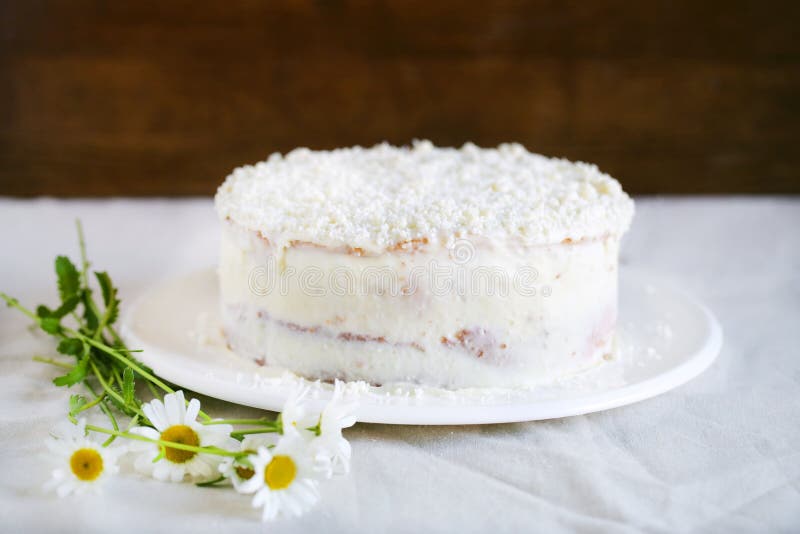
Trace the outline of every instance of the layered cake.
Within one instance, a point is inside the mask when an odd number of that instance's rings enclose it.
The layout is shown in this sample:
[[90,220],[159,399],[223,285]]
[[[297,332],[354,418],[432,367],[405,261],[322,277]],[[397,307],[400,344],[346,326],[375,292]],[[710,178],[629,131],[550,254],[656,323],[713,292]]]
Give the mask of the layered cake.
[[325,151],[298,150],[234,170],[217,192],[215,204],[223,228],[219,271],[224,332],[233,351],[262,365],[283,367],[309,379],[363,380],[372,384],[409,383],[448,388],[529,386],[553,380],[602,363],[612,350],[617,312],[618,251],[620,238],[630,225],[635,206],[616,181],[593,165],[543,157],[512,143],[487,150],[468,143],[460,149],[434,147],[430,142],[415,142],[410,148],[382,145]]

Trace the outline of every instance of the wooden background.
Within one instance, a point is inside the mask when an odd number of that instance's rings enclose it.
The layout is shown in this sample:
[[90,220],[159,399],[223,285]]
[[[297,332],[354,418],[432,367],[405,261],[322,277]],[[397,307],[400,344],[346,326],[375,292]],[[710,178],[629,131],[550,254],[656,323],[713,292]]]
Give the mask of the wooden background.
[[0,195],[211,195],[232,167],[300,146],[323,148],[388,141],[403,144],[415,138],[429,138],[439,145],[459,145],[468,140],[486,146],[513,139],[538,152],[594,162],[615,176],[633,193],[800,193],[800,102],[800,5],[797,1],[529,2],[386,1],[382,2],[229,0],[205,3],[196,1],[2,0],[0,11]]

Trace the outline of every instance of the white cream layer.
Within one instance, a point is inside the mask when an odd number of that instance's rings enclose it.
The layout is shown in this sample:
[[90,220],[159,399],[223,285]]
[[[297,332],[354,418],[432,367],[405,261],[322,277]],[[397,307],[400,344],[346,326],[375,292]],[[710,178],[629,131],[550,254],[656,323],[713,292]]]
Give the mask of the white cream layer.
[[451,388],[490,386],[513,387],[546,382],[597,364],[610,349],[616,315],[618,237],[613,236],[547,245],[528,246],[512,239],[500,242],[481,239],[457,241],[454,249],[419,241],[382,254],[366,255],[359,250],[326,248],[307,243],[275,244],[263,235],[224,221],[220,267],[223,320],[229,343],[236,352],[262,363],[284,367],[308,378],[362,380],[377,384],[404,382]]

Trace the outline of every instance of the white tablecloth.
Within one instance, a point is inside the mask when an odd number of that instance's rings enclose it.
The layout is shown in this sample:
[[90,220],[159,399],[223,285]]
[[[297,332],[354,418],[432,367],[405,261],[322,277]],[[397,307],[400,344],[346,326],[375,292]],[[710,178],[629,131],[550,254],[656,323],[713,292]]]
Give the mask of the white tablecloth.
[[[657,398],[607,412],[552,421],[486,426],[440,427],[358,425],[345,434],[353,443],[353,473],[324,485],[321,504],[307,516],[267,527],[280,532],[339,531],[346,532],[597,531],[800,531],[800,199],[759,198],[639,199],[636,221],[623,246],[622,263],[670,277],[706,302],[720,319],[726,336],[721,356],[710,370],[685,386]],[[49,473],[40,456],[48,429],[64,416],[69,392],[52,387],[53,368],[30,361],[32,354],[53,354],[51,342],[26,330],[27,322],[15,312],[1,309],[0,326],[0,530],[8,532],[206,532],[264,530],[247,498],[228,491],[162,483],[133,476],[119,476],[101,497],[59,500],[39,489]],[[128,299],[160,279],[215,263],[218,229],[210,200],[13,201],[0,199],[0,288],[30,305],[56,298],[51,264],[56,254],[78,255],[72,219],[82,218],[94,266],[110,271]],[[212,414],[256,414],[253,410],[203,398]]]

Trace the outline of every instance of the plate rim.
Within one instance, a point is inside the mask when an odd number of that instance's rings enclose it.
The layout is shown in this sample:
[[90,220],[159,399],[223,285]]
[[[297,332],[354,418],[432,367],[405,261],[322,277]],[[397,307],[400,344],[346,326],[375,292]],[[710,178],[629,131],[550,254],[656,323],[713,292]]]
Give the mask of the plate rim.
[[[425,399],[416,399],[415,404],[391,405],[374,402],[359,403],[356,415],[359,422],[379,424],[441,426],[473,424],[499,424],[552,419],[582,415],[611,409],[636,403],[665,393],[683,385],[700,375],[712,365],[721,351],[723,340],[722,326],[709,308],[688,292],[656,275],[625,269],[624,278],[629,282],[642,286],[646,283],[651,283],[678,296],[698,311],[704,319],[707,334],[702,345],[689,357],[657,374],[632,383],[595,390],[587,395],[566,399],[560,398],[511,400],[506,403],[482,404],[474,400],[447,404],[425,404]],[[153,285],[136,297],[123,315],[121,334],[128,344],[144,350],[148,357],[140,358],[147,366],[154,367],[149,357],[179,361],[197,357],[154,345],[139,337],[133,324],[136,311],[148,298],[172,284],[209,272],[208,268],[177,275]],[[210,397],[254,408],[272,411],[277,410],[249,400],[246,395],[230,394],[222,389],[237,385],[226,381],[214,385],[212,380],[203,385],[197,380],[191,385],[177,377],[169,369],[165,372],[154,370],[163,378],[176,385]],[[308,401],[320,410],[326,399],[315,398]],[[257,370],[254,363],[241,359],[242,366],[250,364]],[[472,388],[471,391],[481,390],[498,391],[493,388]],[[275,393],[285,399],[288,393]]]

